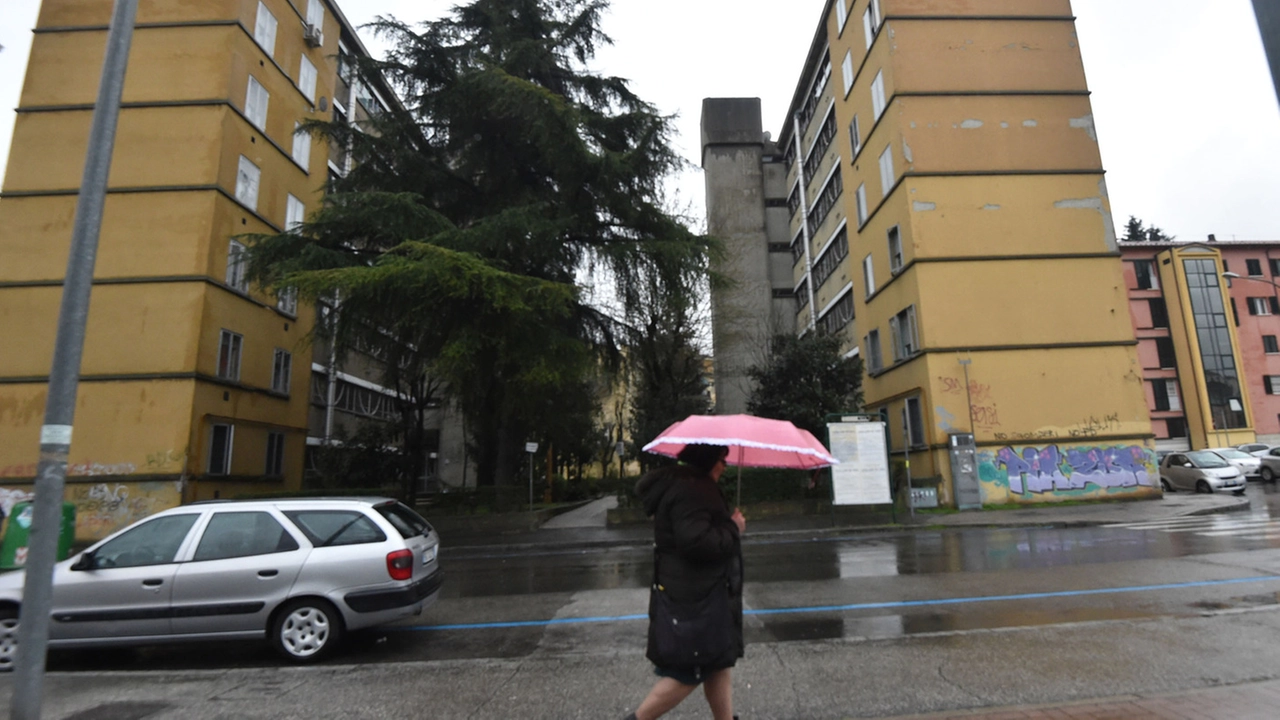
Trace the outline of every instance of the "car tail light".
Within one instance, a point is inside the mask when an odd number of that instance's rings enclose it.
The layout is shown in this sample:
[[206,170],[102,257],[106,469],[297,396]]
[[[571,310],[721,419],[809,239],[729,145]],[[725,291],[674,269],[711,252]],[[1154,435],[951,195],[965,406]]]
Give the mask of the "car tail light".
[[407,580],[411,579],[413,572],[413,562],[414,556],[412,551],[407,549],[402,549],[387,554],[386,559],[388,572],[391,578],[395,580]]

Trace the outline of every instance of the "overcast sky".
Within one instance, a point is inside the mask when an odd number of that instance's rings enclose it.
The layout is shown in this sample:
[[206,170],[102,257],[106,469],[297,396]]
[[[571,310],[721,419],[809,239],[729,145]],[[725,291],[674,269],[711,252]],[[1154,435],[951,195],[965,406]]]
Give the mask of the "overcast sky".
[[[1120,228],[1131,213],[1183,240],[1202,240],[1211,232],[1220,238],[1280,240],[1280,108],[1270,79],[1250,0],[1072,0],[1116,224]],[[679,146],[693,168],[671,184],[683,204],[701,219],[702,179],[698,170],[700,101],[705,97],[761,97],[766,130],[778,133],[823,6],[822,0],[741,0],[733,4],[681,0],[615,0],[603,26],[616,45],[601,52],[595,64],[598,71],[631,79],[635,91],[665,113],[678,115]],[[39,0],[0,0],[0,160],[6,158]],[[384,13],[412,23],[441,16],[457,3],[453,0],[349,0],[342,9],[356,25]],[[380,43],[368,37],[365,45],[376,51]]]

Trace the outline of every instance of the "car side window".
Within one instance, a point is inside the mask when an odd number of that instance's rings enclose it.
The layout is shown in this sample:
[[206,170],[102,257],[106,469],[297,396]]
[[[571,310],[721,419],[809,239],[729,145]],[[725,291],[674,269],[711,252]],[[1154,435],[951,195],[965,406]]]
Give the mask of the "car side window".
[[213,515],[197,547],[193,560],[204,561],[269,554],[297,550],[299,545],[277,520],[267,512],[218,512]]
[[94,551],[92,568],[99,569],[134,567],[166,564],[173,562],[177,552],[199,515],[195,512],[157,518],[143,523],[104,544]]
[[317,547],[347,545],[382,542],[387,539],[385,534],[369,517],[357,511],[341,510],[308,510],[306,511],[288,511],[284,513],[306,535],[311,543]]
[[1168,464],[1181,466],[1186,463],[1186,458],[1181,455],[1171,455],[1168,460]]

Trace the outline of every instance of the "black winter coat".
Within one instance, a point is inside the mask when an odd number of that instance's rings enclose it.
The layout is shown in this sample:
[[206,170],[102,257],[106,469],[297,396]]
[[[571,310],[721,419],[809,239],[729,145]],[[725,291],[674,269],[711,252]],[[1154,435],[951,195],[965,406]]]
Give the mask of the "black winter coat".
[[706,596],[716,583],[728,580],[734,627],[734,642],[730,652],[704,667],[711,669],[730,667],[744,654],[742,623],[742,598],[743,574],[739,531],[731,516],[730,506],[714,480],[690,466],[677,465],[657,469],[648,473],[637,482],[636,490],[647,514],[654,518],[655,554],[658,581],[673,599],[681,601],[696,601]]

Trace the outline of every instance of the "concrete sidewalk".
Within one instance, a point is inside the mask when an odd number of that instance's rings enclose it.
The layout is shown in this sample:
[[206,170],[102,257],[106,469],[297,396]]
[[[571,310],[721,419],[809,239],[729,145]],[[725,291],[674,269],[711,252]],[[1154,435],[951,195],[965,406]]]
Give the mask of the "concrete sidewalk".
[[[1250,510],[1250,498],[1230,495],[1177,493],[1165,495],[1162,499],[1065,506],[1044,505],[1017,509],[952,512],[918,511],[914,518],[899,513],[894,524],[887,513],[866,516],[846,513],[759,518],[752,518],[748,508],[746,542],[761,538],[774,539],[787,536],[822,536],[858,533],[908,531],[920,529],[955,529],[989,527],[1077,527],[1154,521],[1178,517]],[[570,519],[548,523],[538,530],[510,533],[456,529],[441,533],[444,554],[457,550],[484,551],[624,546],[649,544],[652,540],[652,527],[647,523],[610,527],[603,524],[603,509],[616,501],[607,496],[574,511]]]

